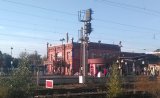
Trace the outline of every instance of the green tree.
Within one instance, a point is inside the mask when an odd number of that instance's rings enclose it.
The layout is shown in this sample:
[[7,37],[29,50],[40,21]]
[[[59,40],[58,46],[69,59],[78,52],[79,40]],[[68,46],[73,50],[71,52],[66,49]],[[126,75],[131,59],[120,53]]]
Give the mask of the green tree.
[[36,85],[37,84],[33,83],[33,79],[31,73],[29,69],[30,66],[29,65],[28,55],[25,53],[21,53],[18,64],[18,67],[14,69],[10,75],[11,76],[5,77],[0,77],[0,98],[27,98],[33,94],[33,90],[35,89]]
[[158,63],[160,61],[160,57],[158,55],[148,54],[147,57],[147,61],[148,59],[149,63]]
[[157,49],[153,52],[160,52],[160,49]]
[[10,79],[5,77],[0,77],[0,98],[8,98],[8,92],[10,88],[10,84],[9,86],[10,82]]
[[3,55],[1,51],[0,52],[0,73],[1,75],[3,64]]
[[11,89],[9,91],[9,98],[27,98],[32,95],[32,87],[33,85],[30,71],[29,70],[25,65],[22,65],[18,67],[19,68],[15,70],[12,75],[11,80]]
[[118,96],[122,93],[121,80],[119,72],[120,72],[118,68],[118,65],[114,64],[111,66],[109,81],[109,83],[107,83],[107,89],[108,87],[107,92],[107,98],[114,98]]
[[3,71],[8,74],[9,73],[10,73],[11,66],[11,62],[12,58],[11,55],[4,53],[3,56],[3,65],[2,65],[4,70]]
[[34,53],[28,54],[28,59],[30,64],[34,65],[38,65],[43,64],[42,61],[41,55],[37,53],[39,52],[35,51]]

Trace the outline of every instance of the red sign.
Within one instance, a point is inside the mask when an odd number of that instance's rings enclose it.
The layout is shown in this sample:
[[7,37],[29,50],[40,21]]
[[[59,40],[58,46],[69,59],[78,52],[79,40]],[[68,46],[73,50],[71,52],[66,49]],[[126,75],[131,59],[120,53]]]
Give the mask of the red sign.
[[46,88],[53,88],[53,80],[46,80]]

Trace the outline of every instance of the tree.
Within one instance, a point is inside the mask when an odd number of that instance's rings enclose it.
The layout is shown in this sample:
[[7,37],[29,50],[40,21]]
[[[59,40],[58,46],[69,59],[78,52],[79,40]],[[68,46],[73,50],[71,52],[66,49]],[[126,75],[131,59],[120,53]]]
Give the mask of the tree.
[[44,61],[47,61],[47,56],[45,54],[42,58],[41,64],[42,63],[43,65]]
[[15,58],[13,60],[13,67],[16,68],[17,68],[19,63],[19,59]]
[[24,65],[22,66],[20,66],[12,75],[11,84],[12,84],[11,88],[9,92],[9,98],[13,97],[14,98],[28,98],[28,96],[31,96],[31,88],[33,84],[32,85],[32,81],[31,74],[28,68]]
[[160,61],[160,57],[156,55],[150,54],[147,55],[147,61],[148,59],[149,63],[158,63]]
[[109,81],[109,83],[107,83],[107,89],[108,87],[107,92],[107,98],[113,98],[118,96],[122,93],[121,80],[120,75],[118,70],[119,70],[117,65],[115,64],[114,63],[111,67]]
[[160,49],[157,49],[153,52],[160,52]]
[[36,86],[35,82],[34,84],[33,82],[31,72],[29,69],[29,63],[27,58],[24,54],[21,59],[20,57],[20,59],[19,64],[17,68],[13,70],[9,77],[0,77],[0,98],[26,98],[30,97],[33,93],[33,91]]
[[3,62],[3,55],[1,51],[0,52],[0,72],[2,72]]
[[5,73],[9,73],[11,68],[11,62],[12,58],[11,55],[4,53],[3,56],[3,65],[2,65]]
[[38,65],[42,64],[42,59],[40,53],[39,55],[37,51],[34,51],[36,52],[28,55],[29,63],[33,65]]
[[10,87],[9,83],[10,85],[10,79],[5,77],[0,77],[0,98],[8,98],[8,92]]

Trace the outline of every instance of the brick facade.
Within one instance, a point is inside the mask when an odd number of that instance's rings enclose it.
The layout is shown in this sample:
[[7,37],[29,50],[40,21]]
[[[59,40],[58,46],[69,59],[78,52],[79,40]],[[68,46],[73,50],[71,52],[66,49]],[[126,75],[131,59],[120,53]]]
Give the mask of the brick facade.
[[[60,61],[62,65],[62,61],[66,62],[65,63],[65,66],[61,68],[62,73],[66,75],[70,75],[75,74],[75,73],[80,71],[80,60],[81,56],[80,49],[81,45],[80,43],[72,42],[73,43],[69,43],[61,45],[54,46],[50,46],[46,49],[48,49],[47,54],[48,58],[46,62],[45,63],[47,66],[48,70],[48,74],[55,74],[60,70],[55,67],[55,62]],[[94,59],[103,58],[105,60],[105,64],[103,62],[103,65],[107,64],[112,63],[110,62],[114,60],[112,59],[117,59],[117,58],[120,54],[120,47],[117,45],[110,44],[98,43],[94,43],[92,42],[88,44],[88,59],[90,59],[90,65],[95,65],[94,68],[96,65],[96,63],[93,64],[92,61]],[[89,65],[88,67],[90,67]]]

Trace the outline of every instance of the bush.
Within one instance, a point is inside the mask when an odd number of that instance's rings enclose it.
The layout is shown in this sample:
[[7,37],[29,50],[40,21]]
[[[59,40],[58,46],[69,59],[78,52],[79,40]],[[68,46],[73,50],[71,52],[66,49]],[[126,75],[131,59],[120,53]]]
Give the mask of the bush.
[[7,77],[5,77],[2,79],[0,79],[0,98],[28,98],[33,95],[33,91],[35,86],[35,84],[33,84],[32,77],[31,73],[28,67],[28,61],[26,59],[22,59],[20,63],[19,64],[18,68],[14,70],[13,71],[11,75]]
[[109,83],[107,83],[107,89],[108,87],[107,92],[107,98],[113,98],[118,96],[122,93],[121,80],[118,67],[116,64],[113,64],[111,67],[109,81]]

